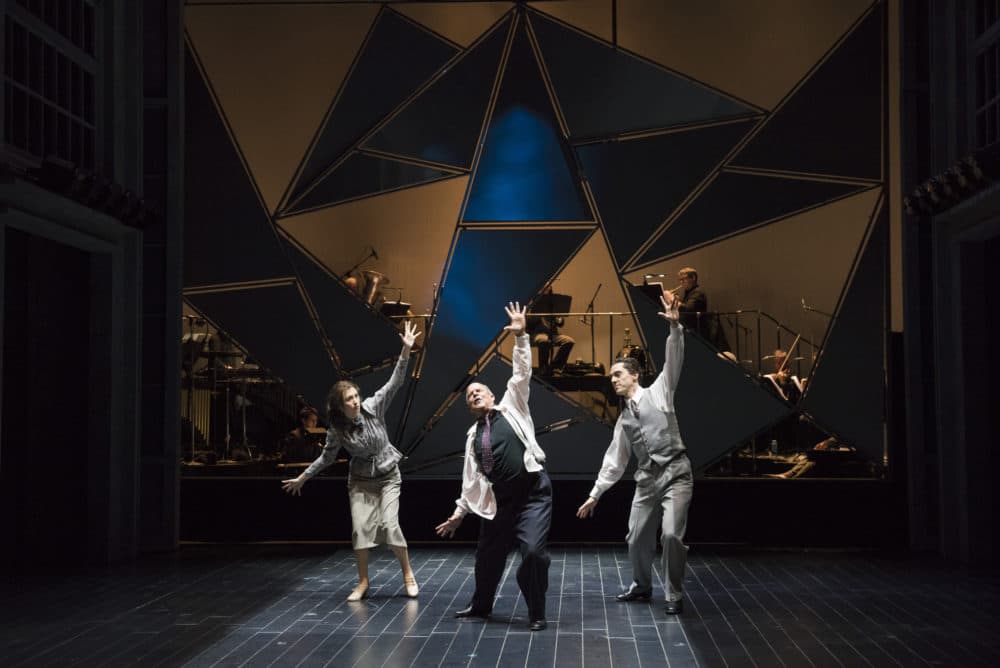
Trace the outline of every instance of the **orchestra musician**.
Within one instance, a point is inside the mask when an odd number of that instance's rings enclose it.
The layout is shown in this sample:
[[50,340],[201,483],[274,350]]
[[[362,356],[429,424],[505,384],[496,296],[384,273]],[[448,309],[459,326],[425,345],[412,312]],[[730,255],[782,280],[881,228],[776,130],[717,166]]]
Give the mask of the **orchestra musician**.
[[[533,316],[529,314],[527,320],[528,333],[532,336],[532,344],[538,347],[539,355],[538,373],[542,376],[549,376],[555,373],[561,373],[567,362],[576,341],[568,335],[560,333],[559,328],[564,325],[564,318],[560,316]],[[543,309],[547,310],[552,308],[552,301],[553,289],[550,283],[542,292],[540,300]]]
[[344,281],[345,285],[349,288],[351,292],[360,297],[362,293],[362,288],[360,282],[356,276],[350,275],[345,278]]
[[776,349],[771,356],[774,367],[774,371],[763,376],[772,392],[788,403],[796,403],[801,396],[804,388],[803,384],[796,375],[792,374],[787,363],[789,354],[783,349]]
[[312,406],[305,406],[299,412],[299,425],[284,436],[281,446],[281,457],[284,462],[311,462],[320,454],[321,446],[314,435],[318,422],[318,412]]
[[708,313],[709,304],[706,292],[699,284],[697,270],[692,267],[684,267],[678,271],[679,284],[675,290],[679,300],[679,310],[682,324],[687,328],[697,332],[700,336],[710,343],[719,351],[726,351],[730,350],[726,336],[719,322],[717,313]]

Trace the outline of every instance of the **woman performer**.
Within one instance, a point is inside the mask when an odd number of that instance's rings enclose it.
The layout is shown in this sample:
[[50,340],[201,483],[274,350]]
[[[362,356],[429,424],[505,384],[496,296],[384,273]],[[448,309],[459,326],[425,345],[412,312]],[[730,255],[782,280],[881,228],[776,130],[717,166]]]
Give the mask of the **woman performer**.
[[403,455],[390,443],[385,422],[385,414],[392,399],[404,381],[411,348],[419,333],[411,322],[406,321],[401,335],[403,346],[391,378],[375,395],[362,401],[357,384],[346,380],[335,383],[328,394],[327,408],[330,425],[323,452],[304,472],[295,478],[282,481],[284,491],[298,496],[307,480],[334,462],[340,449],[345,448],[352,456],[348,481],[348,490],[353,531],[352,540],[356,558],[359,581],[346,600],[359,601],[367,596],[369,587],[368,570],[369,550],[381,544],[387,544],[400,563],[407,596],[416,597],[419,591],[409,560],[406,541],[398,523],[399,500],[401,480],[398,463]]

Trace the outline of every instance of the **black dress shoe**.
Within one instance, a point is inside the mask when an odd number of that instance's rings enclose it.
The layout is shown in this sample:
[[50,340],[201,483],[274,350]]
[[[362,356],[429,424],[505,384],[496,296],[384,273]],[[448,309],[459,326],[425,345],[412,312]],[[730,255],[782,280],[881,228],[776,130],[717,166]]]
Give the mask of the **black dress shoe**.
[[539,619],[529,622],[529,631],[538,631],[543,630],[547,628],[547,621],[544,619]]
[[475,609],[471,604],[469,607],[459,610],[454,613],[454,617],[459,619],[466,618],[474,618],[485,619],[489,617],[490,613]]
[[668,615],[675,615],[683,613],[683,600],[678,600],[676,601],[667,601],[665,607],[665,613]]
[[649,601],[651,597],[651,590],[642,590],[633,584],[629,589],[617,595],[616,600],[620,602],[641,601]]

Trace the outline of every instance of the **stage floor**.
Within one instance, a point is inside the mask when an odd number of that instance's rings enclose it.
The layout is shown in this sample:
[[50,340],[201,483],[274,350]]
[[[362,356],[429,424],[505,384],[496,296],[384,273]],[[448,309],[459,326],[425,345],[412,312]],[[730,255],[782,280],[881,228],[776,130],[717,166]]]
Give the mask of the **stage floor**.
[[177,556],[144,559],[136,565],[93,572],[6,576],[0,587],[0,664],[11,666],[179,666],[698,666],[1000,666],[1000,578],[951,569],[931,561],[847,552],[775,552],[694,545],[690,554],[684,614],[668,618],[662,611],[662,588],[652,603],[618,604],[613,597],[630,578],[627,554],[621,546],[553,547],[548,602],[548,630],[528,632],[526,614],[509,562],[492,618],[486,622],[454,620],[451,612],[468,604],[473,584],[472,545],[412,547],[412,557],[422,592],[417,600],[405,598],[396,562],[384,549],[373,554],[371,598],[357,604],[344,601],[355,580],[353,554],[342,545],[219,546],[185,545]]

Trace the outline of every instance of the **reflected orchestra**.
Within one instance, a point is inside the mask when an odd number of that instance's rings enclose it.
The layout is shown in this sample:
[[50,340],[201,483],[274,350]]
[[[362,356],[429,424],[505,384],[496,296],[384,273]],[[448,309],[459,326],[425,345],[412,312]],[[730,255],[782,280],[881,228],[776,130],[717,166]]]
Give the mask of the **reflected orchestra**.
[[[760,310],[709,311],[709,298],[694,267],[684,267],[676,273],[677,286],[664,288],[665,274],[646,274],[632,298],[648,309],[665,294],[673,296],[685,335],[714,353],[720,365],[735,367],[749,383],[787,407],[787,414],[733,447],[723,456],[697,474],[708,477],[882,477],[885,462],[866,460],[848,440],[823,428],[808,412],[799,409],[822,353],[821,346]],[[226,333],[195,312],[184,316],[182,383],[183,470],[187,476],[254,475],[284,476],[304,472],[321,453],[328,430],[323,417],[302,395],[262,367]],[[614,364],[626,359],[635,366],[643,383],[656,376],[660,362],[649,350],[642,334],[632,333],[637,311],[595,311],[594,302],[603,287],[599,284],[584,312],[572,310],[573,296],[555,291],[555,281],[548,281],[526,309],[526,330],[531,348],[534,378],[559,392],[602,423],[612,426],[620,419],[622,404],[597,353],[595,323],[602,323],[609,349],[600,356]],[[393,323],[400,330],[408,319],[422,320],[427,331],[433,327],[434,311],[416,315],[386,274],[374,269],[358,270],[367,260],[379,258],[372,246],[364,258],[341,276],[342,289],[371,311]],[[350,459],[346,452],[324,466],[323,475],[346,476]],[[570,358],[579,341],[564,331],[573,321],[575,333],[589,339],[589,358]],[[392,361],[380,360],[359,370],[362,374],[388,368]],[[802,310],[829,315],[808,306],[803,298]],[[414,348],[419,368],[422,348]],[[768,340],[778,346],[768,349]]]

